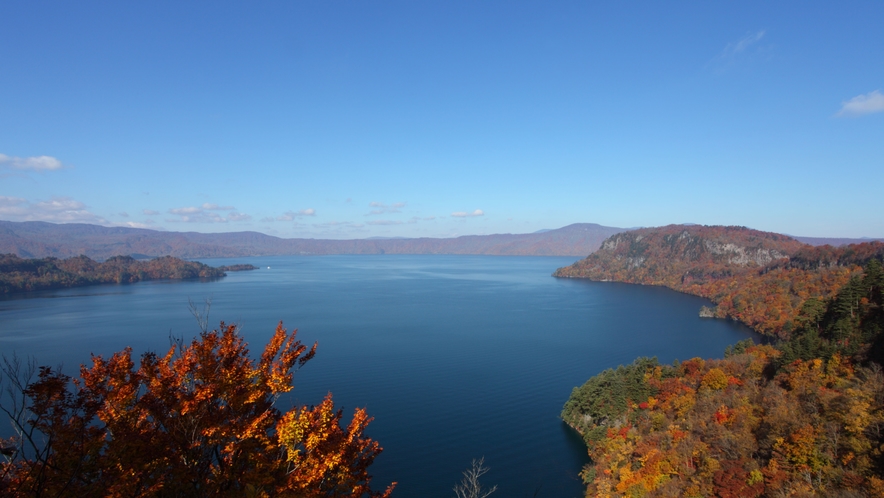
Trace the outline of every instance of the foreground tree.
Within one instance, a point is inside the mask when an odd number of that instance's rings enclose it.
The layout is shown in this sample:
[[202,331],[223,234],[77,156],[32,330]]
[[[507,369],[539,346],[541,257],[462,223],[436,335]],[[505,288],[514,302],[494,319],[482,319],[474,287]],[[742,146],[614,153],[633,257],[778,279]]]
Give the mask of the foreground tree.
[[219,330],[205,331],[189,345],[176,342],[164,357],[146,352],[136,369],[129,347],[107,359],[94,356],[91,368],[82,367],[78,380],[41,366],[35,382],[17,360],[7,361],[3,368],[12,402],[1,408],[11,420],[18,435],[2,444],[4,460],[0,469],[0,494],[14,496],[292,496],[302,497],[389,496],[392,485],[383,492],[372,492],[367,468],[381,451],[378,443],[362,435],[371,419],[359,408],[346,428],[341,427],[342,411],[335,411],[330,394],[319,406],[295,408],[284,414],[273,406],[280,395],[291,390],[294,371],[314,357],[316,345],[309,349],[279,325],[258,361],[253,361],[236,327],[222,323]]
[[490,469],[484,466],[484,457],[472,460],[471,468],[464,471],[462,481],[453,488],[456,498],[486,498],[497,490],[497,484],[488,489],[484,488],[480,482],[480,478],[487,473]]

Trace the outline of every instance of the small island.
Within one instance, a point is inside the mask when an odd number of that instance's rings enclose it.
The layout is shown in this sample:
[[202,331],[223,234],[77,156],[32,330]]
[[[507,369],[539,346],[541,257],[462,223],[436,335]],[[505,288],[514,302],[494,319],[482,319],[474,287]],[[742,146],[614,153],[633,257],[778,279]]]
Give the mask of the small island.
[[187,261],[169,256],[161,257],[141,262],[129,256],[115,256],[103,262],[97,262],[86,256],[79,256],[66,259],[49,258],[35,259],[25,259],[12,254],[0,255],[0,294],[8,294],[22,292],[113,283],[132,283],[149,280],[205,278],[219,278],[225,276],[227,271],[240,271],[258,269],[252,265],[240,264],[214,268],[199,262]]
[[216,268],[223,272],[233,272],[244,271],[257,270],[259,267],[249,264],[236,264],[232,265],[225,265]]

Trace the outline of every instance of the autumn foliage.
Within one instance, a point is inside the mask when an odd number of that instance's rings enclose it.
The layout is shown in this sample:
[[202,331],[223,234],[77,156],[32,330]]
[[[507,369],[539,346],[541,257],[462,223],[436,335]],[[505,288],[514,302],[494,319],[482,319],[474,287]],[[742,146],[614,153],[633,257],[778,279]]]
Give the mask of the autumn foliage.
[[804,302],[809,298],[830,299],[868,260],[884,256],[884,243],[872,242],[836,248],[830,246],[814,247],[803,244],[787,236],[740,227],[670,225],[665,227],[643,229],[617,234],[606,240],[598,251],[570,266],[558,269],[555,276],[662,286],[709,299],[717,305],[712,315],[737,320],[764,334],[786,338],[796,326],[795,321]]
[[235,326],[222,323],[219,330],[205,332],[188,345],[178,341],[164,356],[146,352],[136,365],[128,348],[108,358],[94,357],[91,367],[81,366],[80,377],[73,379],[47,367],[41,367],[35,381],[28,383],[17,360],[7,361],[4,371],[16,397],[3,407],[17,428],[17,436],[3,443],[4,462],[0,468],[0,494],[12,496],[388,496],[392,487],[383,492],[372,492],[367,468],[381,451],[380,445],[362,434],[371,419],[358,408],[346,428],[342,426],[343,412],[335,410],[330,394],[318,406],[293,408],[285,414],[274,406],[280,395],[293,389],[293,372],[314,357],[316,345],[309,349],[280,325],[258,360],[254,362]]
[[[884,497],[884,287],[881,244],[863,244],[840,249],[804,247],[780,258],[772,258],[779,238],[747,245],[748,238],[761,233],[739,228],[679,231],[680,227],[666,227],[661,233],[606,242],[609,253],[586,261],[582,269],[594,277],[652,278],[678,289],[668,278],[682,271],[681,283],[701,281],[700,288],[721,288],[728,300],[751,299],[761,303],[751,315],[762,331],[776,331],[783,339],[776,345],[753,345],[751,339],[728,348],[723,359],[706,360],[695,358],[665,366],[646,358],[599,374],[573,390],[561,417],[584,437],[592,461],[582,472],[589,496],[718,496],[722,497],[851,496]],[[648,255],[663,250],[664,244],[683,257],[662,263],[678,270],[654,273],[658,260]],[[643,247],[628,249],[616,248],[626,240]],[[754,323],[732,309],[727,315]],[[734,239],[717,238],[728,231],[738,234]]]
[[[0,294],[47,289],[63,288],[112,283],[132,283],[146,280],[200,278],[217,278],[225,276],[225,268],[214,268],[198,262],[186,261],[169,256],[143,261],[136,260],[129,256],[114,256],[103,262],[97,262],[85,256],[79,256],[66,259],[49,258],[39,259],[24,259],[12,254],[0,254]],[[227,267],[228,272],[247,268]]]
[[[884,380],[880,369],[857,369],[845,358],[835,357],[827,362],[819,360],[793,362],[771,377],[768,373],[779,354],[772,346],[750,346],[744,352],[722,360],[691,359],[671,366],[645,359],[607,374],[640,374],[642,387],[651,394],[643,398],[623,397],[625,407],[604,416],[580,406],[584,387],[576,388],[562,416],[584,435],[592,462],[582,473],[588,487],[587,496],[824,496],[839,491],[856,493],[848,496],[882,496],[881,472]],[[614,396],[626,394],[614,390]]]

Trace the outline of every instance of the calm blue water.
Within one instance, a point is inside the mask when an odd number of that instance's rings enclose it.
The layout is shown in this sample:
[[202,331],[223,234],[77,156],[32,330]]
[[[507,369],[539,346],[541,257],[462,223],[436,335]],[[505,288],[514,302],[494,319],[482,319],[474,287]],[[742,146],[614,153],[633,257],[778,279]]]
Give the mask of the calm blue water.
[[186,303],[212,298],[210,321],[238,322],[254,353],[260,352],[279,320],[298,331],[303,343],[319,342],[317,356],[296,375],[296,389],[286,403],[316,404],[330,391],[345,413],[364,406],[375,419],[368,431],[385,449],[372,468],[377,489],[394,480],[399,482],[394,497],[453,497],[452,487],[473,458],[484,456],[490,471],[483,482],[500,485],[496,496],[578,497],[584,495],[577,474],[588,458],[580,440],[557,417],[572,388],[604,369],[632,361],[637,356],[656,356],[663,362],[689,358],[721,356],[725,346],[754,335],[747,328],[731,322],[698,318],[698,309],[707,301],[660,288],[551,278],[552,270],[574,262],[574,257],[413,256],[365,256],[278,257],[205,260],[211,266],[239,262],[262,266],[258,271],[234,273],[218,281],[157,282],[93,287],[36,293],[0,300],[0,352],[35,356],[41,364],[62,365],[69,375],[93,353],[107,355],[128,345],[138,352],[167,349],[169,334],[191,338],[199,331]]

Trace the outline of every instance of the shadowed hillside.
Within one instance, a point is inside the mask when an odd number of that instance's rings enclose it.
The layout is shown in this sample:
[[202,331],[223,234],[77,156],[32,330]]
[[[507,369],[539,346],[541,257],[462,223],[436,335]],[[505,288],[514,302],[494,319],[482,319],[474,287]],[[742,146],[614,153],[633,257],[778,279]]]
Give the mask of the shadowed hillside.
[[0,294],[111,283],[131,283],[148,280],[168,279],[217,278],[225,276],[225,270],[234,271],[254,269],[251,265],[236,265],[232,267],[213,268],[198,262],[191,262],[168,256],[146,261],[137,261],[128,256],[114,256],[103,262],[97,262],[85,256],[79,256],[61,260],[55,258],[37,259],[22,259],[12,254],[0,254]]

